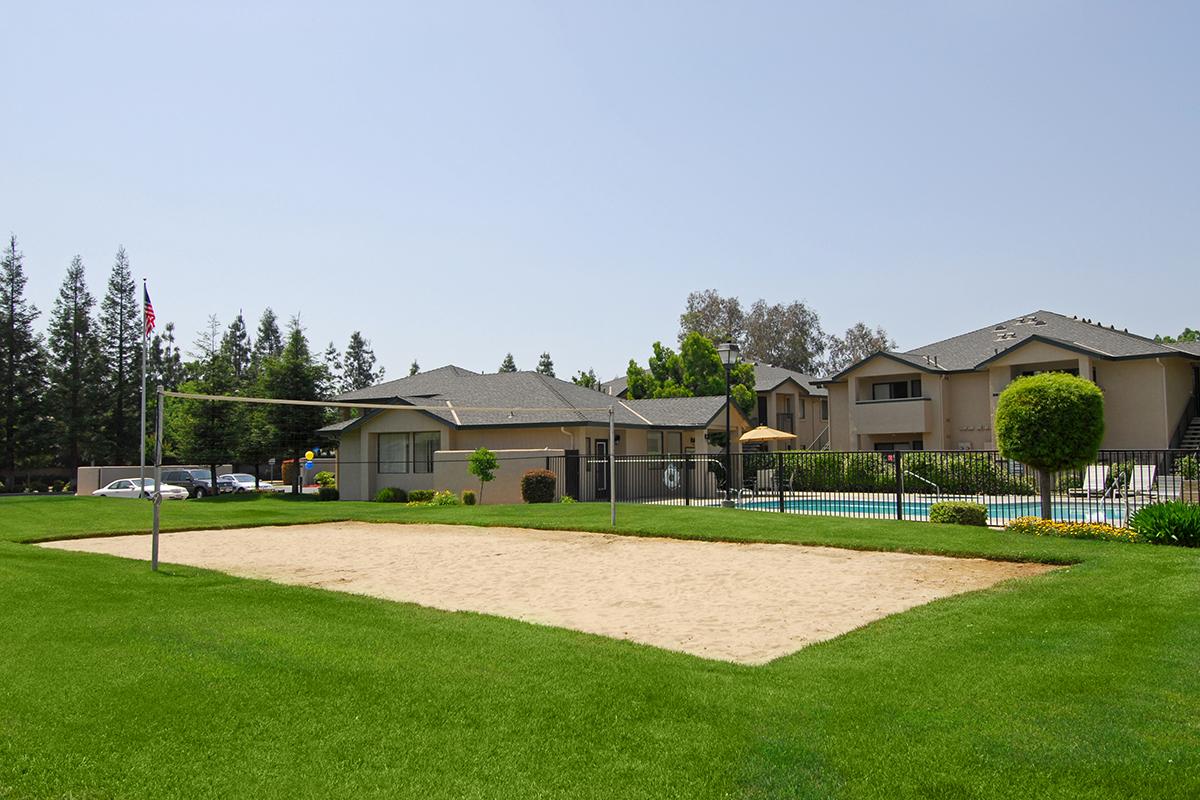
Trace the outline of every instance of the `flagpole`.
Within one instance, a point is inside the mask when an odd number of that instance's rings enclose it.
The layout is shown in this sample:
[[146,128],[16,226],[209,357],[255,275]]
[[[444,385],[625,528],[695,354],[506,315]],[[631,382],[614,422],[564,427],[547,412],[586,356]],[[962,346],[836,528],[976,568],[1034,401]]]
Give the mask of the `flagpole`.
[[146,279],[143,278],[142,322],[143,340],[141,367],[140,420],[140,469],[139,498],[146,496],[145,487],[146,447],[145,443],[146,435],[146,372],[147,366],[148,332],[146,322],[146,304],[145,300],[147,296]]

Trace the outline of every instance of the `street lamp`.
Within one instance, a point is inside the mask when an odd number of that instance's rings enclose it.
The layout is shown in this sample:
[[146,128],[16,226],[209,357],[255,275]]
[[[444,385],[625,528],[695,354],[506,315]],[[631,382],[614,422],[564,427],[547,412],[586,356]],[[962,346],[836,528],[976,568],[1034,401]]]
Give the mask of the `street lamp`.
[[730,408],[731,402],[731,369],[739,362],[739,348],[734,342],[727,340],[716,348],[725,369],[726,394],[725,417],[726,483],[726,498],[721,505],[732,508],[735,504],[732,495],[733,471],[732,467],[731,426]]

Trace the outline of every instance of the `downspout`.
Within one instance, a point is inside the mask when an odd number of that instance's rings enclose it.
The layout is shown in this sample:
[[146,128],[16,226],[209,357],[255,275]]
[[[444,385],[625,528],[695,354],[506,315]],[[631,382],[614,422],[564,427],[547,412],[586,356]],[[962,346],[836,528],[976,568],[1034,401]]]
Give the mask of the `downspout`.
[[574,438],[574,434],[566,429],[564,426],[560,426],[560,432],[564,435],[569,437],[571,441],[571,445],[569,449],[575,450]]
[[1164,447],[1169,448],[1173,446],[1172,438],[1173,432],[1171,425],[1169,410],[1168,384],[1167,377],[1167,367],[1160,357],[1156,357],[1155,361],[1160,367],[1162,371],[1162,396],[1164,431]]

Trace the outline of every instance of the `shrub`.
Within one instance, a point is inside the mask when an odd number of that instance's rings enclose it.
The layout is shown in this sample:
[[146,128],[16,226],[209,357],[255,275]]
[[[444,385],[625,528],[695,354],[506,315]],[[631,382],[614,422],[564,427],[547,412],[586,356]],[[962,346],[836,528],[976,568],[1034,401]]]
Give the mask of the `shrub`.
[[1015,379],[1001,394],[997,402],[995,425],[996,440],[1001,454],[1038,470],[1044,518],[1049,518],[1053,472],[1082,467],[1096,458],[1104,433],[1103,393],[1092,381],[1062,373],[1044,373]]
[[1175,465],[1177,473],[1186,480],[1196,480],[1200,479],[1200,459],[1192,455],[1188,455],[1178,458]]
[[374,498],[376,502],[406,502],[408,498],[406,493],[403,489],[399,489],[391,487],[384,487],[379,490]]
[[55,479],[50,486],[50,490],[56,493],[61,493],[64,485],[64,481],[60,479]]
[[435,493],[431,501],[433,505],[440,506],[456,506],[460,504],[460,499],[456,494],[448,490],[440,491]]
[[520,485],[522,498],[527,503],[549,503],[554,501],[557,485],[557,480],[554,472],[543,469],[530,469],[523,474]]
[[931,522],[975,526],[986,526],[988,512],[987,507],[978,503],[947,501],[934,503],[930,508],[929,516]]
[[477,496],[475,491],[471,490],[463,490],[461,497],[461,501],[464,506],[474,506],[477,502]]
[[1018,518],[1008,523],[1006,530],[1017,533],[1039,536],[1054,536],[1070,538],[1110,541],[1139,542],[1144,541],[1138,533],[1131,529],[1118,527],[1103,523],[1079,522],[1059,522],[1041,519],[1037,517],[1028,516]]
[[574,504],[578,502],[577,500],[569,495],[563,495],[559,501],[562,504]]
[[1188,547],[1200,547],[1200,505],[1191,504],[1178,501],[1172,501],[1147,505],[1135,512],[1130,520],[1130,527],[1138,533],[1143,540],[1156,544],[1165,544]]
[[317,501],[334,501],[339,499],[339,493],[338,488],[326,486],[319,486],[317,493]]
[[67,481],[62,488],[62,493],[73,493],[74,489],[73,482]]
[[407,497],[408,502],[413,503],[421,503],[430,502],[434,500],[436,494],[435,490],[418,489],[409,491]]
[[319,471],[314,477],[314,481],[319,487],[330,488],[334,488],[337,484],[335,474],[329,471]]

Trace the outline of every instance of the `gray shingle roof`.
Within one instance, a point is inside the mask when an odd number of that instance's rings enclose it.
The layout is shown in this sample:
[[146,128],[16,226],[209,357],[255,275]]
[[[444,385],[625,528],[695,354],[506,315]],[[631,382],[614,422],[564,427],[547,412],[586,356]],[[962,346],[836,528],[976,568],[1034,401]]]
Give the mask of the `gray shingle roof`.
[[[609,405],[614,407],[614,423],[623,427],[705,427],[723,407],[725,397],[675,398],[631,401],[621,400],[600,392],[533,372],[479,374],[453,367],[446,367],[339,396],[337,400],[345,402],[384,402],[423,407],[421,412],[455,427],[607,425]],[[361,419],[327,425],[322,431],[333,433],[349,430]]]
[[[927,372],[972,371],[1012,349],[1033,341],[1043,341],[1100,358],[1119,359],[1200,354],[1200,346],[1194,352],[1184,347],[1159,344],[1149,338],[1087,320],[1040,310],[904,352],[887,352],[882,355],[907,363]],[[854,364],[831,378],[835,381],[858,364]]]
[[780,367],[755,363],[755,369],[756,391],[771,391],[789,379],[794,380],[811,395],[818,396],[827,396],[827,390],[820,386],[815,385],[816,378],[810,375]]

